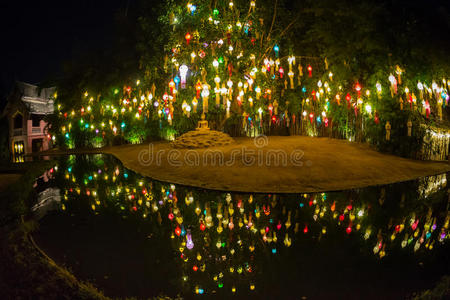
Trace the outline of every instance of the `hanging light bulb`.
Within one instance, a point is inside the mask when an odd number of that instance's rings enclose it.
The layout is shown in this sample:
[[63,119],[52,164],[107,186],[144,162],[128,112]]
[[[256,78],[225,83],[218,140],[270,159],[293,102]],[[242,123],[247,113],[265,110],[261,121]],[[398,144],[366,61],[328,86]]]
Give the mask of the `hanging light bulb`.
[[181,88],[184,89],[186,88],[186,78],[188,70],[188,67],[184,64],[182,65],[181,65],[179,69],[181,78]]

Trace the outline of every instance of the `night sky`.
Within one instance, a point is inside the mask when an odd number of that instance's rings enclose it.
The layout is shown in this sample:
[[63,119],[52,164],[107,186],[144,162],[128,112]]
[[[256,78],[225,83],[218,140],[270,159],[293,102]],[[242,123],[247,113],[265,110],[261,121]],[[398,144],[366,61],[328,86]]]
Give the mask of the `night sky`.
[[2,52],[0,66],[0,95],[4,96],[8,91],[15,80],[36,84],[57,77],[61,74],[61,63],[88,51],[101,51],[110,45],[116,28],[114,20],[120,14],[125,15],[128,8],[132,6],[134,0],[62,0],[29,1],[15,0],[13,1],[0,1],[0,21],[2,41]]

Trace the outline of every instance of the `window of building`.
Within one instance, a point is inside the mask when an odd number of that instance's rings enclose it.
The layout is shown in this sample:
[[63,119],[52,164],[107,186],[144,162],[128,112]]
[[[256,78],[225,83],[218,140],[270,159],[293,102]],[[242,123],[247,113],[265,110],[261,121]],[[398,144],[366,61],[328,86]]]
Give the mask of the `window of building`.
[[34,115],[33,113],[31,120],[32,118],[32,126],[34,127],[38,127],[40,126],[40,122],[42,119],[43,118],[39,115]]
[[23,118],[21,114],[19,112],[14,118],[14,129],[21,129],[23,126]]

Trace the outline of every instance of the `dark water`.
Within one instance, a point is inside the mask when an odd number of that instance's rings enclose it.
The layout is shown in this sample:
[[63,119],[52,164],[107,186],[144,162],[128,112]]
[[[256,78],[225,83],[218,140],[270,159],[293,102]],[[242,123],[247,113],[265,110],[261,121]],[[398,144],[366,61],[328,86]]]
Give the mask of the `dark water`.
[[218,298],[298,299],[337,298],[346,299],[391,298],[396,299],[410,297],[416,292],[432,287],[441,276],[449,273],[449,246],[448,239],[449,207],[446,174],[398,184],[337,192],[309,194],[249,194],[209,191],[153,181],[126,169],[114,157],[103,155],[81,155],[60,158],[56,166],[39,179],[36,188],[41,193],[38,201],[42,204],[34,211],[40,220],[40,229],[34,236],[38,244],[54,259],[74,272],[80,279],[92,282],[109,296],[147,298],[161,294],[189,298],[213,297]]

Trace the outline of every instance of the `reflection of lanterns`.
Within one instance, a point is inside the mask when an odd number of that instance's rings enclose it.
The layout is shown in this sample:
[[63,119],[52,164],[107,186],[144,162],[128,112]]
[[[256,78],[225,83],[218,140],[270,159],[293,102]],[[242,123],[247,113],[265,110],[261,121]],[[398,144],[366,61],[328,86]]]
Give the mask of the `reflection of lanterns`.
[[194,246],[194,244],[192,240],[191,232],[192,231],[188,230],[186,236],[186,249],[187,247],[190,251]]
[[178,236],[182,235],[181,234],[181,229],[178,225],[175,230],[175,234]]

